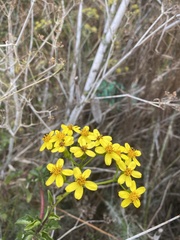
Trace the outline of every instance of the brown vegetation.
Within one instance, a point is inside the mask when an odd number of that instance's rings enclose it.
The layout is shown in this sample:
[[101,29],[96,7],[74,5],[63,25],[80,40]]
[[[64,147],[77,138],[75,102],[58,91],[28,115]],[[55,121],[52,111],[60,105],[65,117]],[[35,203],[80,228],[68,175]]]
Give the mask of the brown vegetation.
[[[126,239],[146,229],[159,224],[180,214],[180,186],[179,182],[180,174],[180,78],[180,8],[179,1],[162,1],[158,0],[136,1],[106,1],[102,0],[92,1],[78,1],[74,0],[64,1],[29,1],[21,0],[9,1],[1,1],[0,13],[1,17],[0,68],[0,153],[1,160],[0,167],[1,172],[0,189],[0,236],[3,240],[16,239],[19,229],[14,223],[17,219],[25,214],[39,214],[40,208],[40,191],[42,183],[41,173],[49,160],[53,161],[54,155],[45,152],[39,153],[42,136],[51,130],[59,128],[61,123],[77,123],[81,126],[89,125],[91,129],[97,128],[104,134],[112,135],[115,142],[122,144],[128,142],[137,149],[141,149],[142,155],[140,159],[143,178],[139,182],[146,186],[147,190],[142,199],[142,205],[140,209],[129,208],[125,210],[120,208],[120,202],[115,190],[117,185],[110,185],[93,196],[87,195],[82,202],[77,202],[72,198],[64,201],[62,208],[66,212],[57,209],[58,214],[63,215],[60,224],[62,228],[54,233],[54,239],[99,239],[113,239],[111,235],[115,236],[119,239]],[[107,46],[103,42],[118,8],[123,2],[127,3],[125,11],[115,33]],[[162,227],[161,239],[180,239],[179,219]],[[99,67],[95,66],[96,76],[91,78],[91,67],[98,54],[98,48],[100,44],[105,47],[102,60]],[[137,239],[155,239],[157,230]],[[101,161],[96,164],[97,175],[101,177],[102,165]],[[90,223],[82,224],[78,229],[78,217]],[[104,31],[108,19],[110,23]],[[47,188],[43,187],[45,197]],[[54,188],[54,194],[59,193]],[[107,179],[110,172],[106,172]]]

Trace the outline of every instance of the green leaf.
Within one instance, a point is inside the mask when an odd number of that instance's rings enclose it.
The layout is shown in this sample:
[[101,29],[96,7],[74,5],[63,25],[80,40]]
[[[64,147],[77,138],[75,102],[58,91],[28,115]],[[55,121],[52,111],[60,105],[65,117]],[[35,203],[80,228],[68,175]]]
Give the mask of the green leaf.
[[27,189],[26,192],[26,200],[28,204],[31,200],[32,198],[32,196],[33,194]]
[[26,231],[34,228],[41,224],[41,221],[37,219],[35,220],[26,226],[24,230]]
[[34,219],[30,216],[28,215],[26,215],[16,221],[16,224],[27,225],[31,223]]
[[35,234],[29,234],[25,236],[21,239],[24,240],[32,240],[34,235]]
[[49,217],[49,219],[50,219],[53,220],[51,219],[58,221],[56,220],[60,220],[61,217],[53,213],[51,213]]
[[45,224],[45,228],[47,231],[54,230],[61,228],[60,223],[59,225],[59,221],[53,219],[49,219],[49,221]]
[[54,202],[53,197],[50,191],[49,190],[47,191],[48,197],[48,203],[52,206]]
[[53,209],[49,206],[48,206],[42,221],[44,221],[52,210]]
[[42,238],[45,240],[53,240],[49,235],[47,232],[43,231],[42,234]]

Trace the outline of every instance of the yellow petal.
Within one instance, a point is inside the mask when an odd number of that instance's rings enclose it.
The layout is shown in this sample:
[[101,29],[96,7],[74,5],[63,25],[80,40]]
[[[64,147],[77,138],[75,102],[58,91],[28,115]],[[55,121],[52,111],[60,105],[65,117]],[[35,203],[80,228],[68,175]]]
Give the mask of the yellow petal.
[[74,153],[79,150],[79,147],[71,147],[70,150],[71,153]]
[[99,141],[102,146],[103,146],[107,145],[111,140],[112,142],[112,137],[108,136],[103,136]]
[[105,153],[105,149],[103,147],[99,146],[100,147],[96,147],[95,150],[96,153],[101,154]]
[[146,190],[146,188],[144,187],[139,187],[136,191],[138,195],[139,195],[143,194]]
[[141,166],[140,162],[134,157],[133,160],[137,166]]
[[112,158],[110,153],[109,155],[108,152],[105,156],[105,164],[108,166],[110,166],[112,162]]
[[40,148],[40,151],[43,151],[45,149],[46,145],[47,144],[43,143]]
[[97,136],[97,137],[100,136],[100,132],[96,129],[94,129],[93,132],[93,134]]
[[131,186],[130,187],[131,192],[134,192],[136,189],[136,183],[133,179]]
[[56,176],[56,186],[58,187],[62,187],[64,183],[63,177],[59,174],[60,175]]
[[114,151],[111,155],[113,159],[117,160],[116,161],[120,160],[120,156],[116,153]]
[[89,150],[86,150],[86,154],[91,157],[95,157],[96,155],[93,151]]
[[124,208],[130,205],[128,204],[131,204],[131,200],[130,199],[126,199],[122,201],[121,206],[122,207]]
[[47,166],[47,168],[50,172],[54,172],[53,171],[55,167],[55,165],[51,163],[50,162]]
[[65,139],[65,146],[71,146],[74,142],[74,141],[73,137],[70,137],[69,135],[69,137]]
[[119,176],[121,177],[118,178],[118,182],[120,185],[124,183],[126,178],[125,179],[125,175],[123,174]]
[[82,177],[84,177],[86,179],[90,176],[91,172],[91,170],[89,169],[87,169],[83,172]]
[[141,156],[141,151],[137,150],[135,150],[136,157],[137,156]]
[[60,158],[61,159],[58,159],[56,163],[56,167],[58,167],[62,168],[64,164],[64,160]]
[[122,198],[127,199],[129,198],[129,193],[126,191],[119,191],[118,194],[118,196]]
[[119,161],[117,161],[118,167],[121,169],[119,170],[125,171],[126,169],[126,164],[121,160]]
[[62,174],[66,176],[70,176],[73,175],[73,170],[69,169],[63,169],[62,172]]
[[125,148],[128,150],[132,149],[131,148],[129,144],[127,143],[125,143]]
[[127,155],[123,154],[121,154],[121,158],[125,160],[126,161],[131,162],[129,161],[130,159]]
[[134,201],[133,202],[134,206],[137,208],[139,208],[141,204],[139,199],[138,199]]
[[46,146],[48,150],[52,149],[52,144],[53,143],[49,142],[45,144],[47,145]]
[[82,198],[83,192],[83,188],[84,187],[80,186],[75,190],[74,197],[78,200],[80,200]]
[[136,171],[132,171],[132,174],[131,175],[135,178],[141,178],[142,176],[142,174],[140,172]]
[[135,161],[134,163],[133,161],[129,163],[128,168],[131,168],[129,169],[134,170],[136,166]]
[[127,187],[130,187],[132,183],[132,180],[130,176],[126,176],[126,183]]
[[70,183],[66,188],[65,187],[66,192],[71,192],[75,191],[78,187],[79,185],[75,182]]
[[85,183],[85,187],[90,190],[92,191],[96,191],[98,187],[97,184],[91,181],[86,181]]
[[82,157],[84,154],[84,153],[80,148],[75,152],[74,153],[75,157],[78,158]]
[[50,151],[53,153],[58,152],[58,148],[54,148]]
[[80,177],[82,173],[81,174],[81,170],[77,167],[76,166],[73,170],[74,175],[76,179]]
[[66,148],[63,146],[57,148],[58,152],[62,153],[63,152],[64,152]]
[[45,184],[47,186],[51,185],[55,180],[56,178],[56,176],[52,174],[48,179]]

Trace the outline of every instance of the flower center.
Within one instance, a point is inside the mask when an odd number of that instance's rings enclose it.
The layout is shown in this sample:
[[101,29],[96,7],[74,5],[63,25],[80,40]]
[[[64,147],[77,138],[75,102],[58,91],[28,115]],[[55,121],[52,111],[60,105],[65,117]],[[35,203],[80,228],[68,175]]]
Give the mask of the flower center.
[[103,139],[103,135],[99,135],[97,138],[97,140],[99,140]]
[[83,186],[85,183],[86,179],[84,177],[80,176],[77,180],[76,178],[76,182],[81,186]]
[[108,147],[107,145],[105,149],[107,153],[112,153],[113,151],[113,149],[112,145],[108,145]]
[[61,132],[57,133],[57,137],[60,141],[61,140],[65,138],[65,134]]
[[51,138],[52,137],[48,134],[45,134],[43,138],[44,143],[45,142],[49,142]]
[[124,173],[126,176],[131,176],[132,172],[132,170],[128,168],[127,167]]
[[57,175],[61,174],[62,168],[60,167],[54,167],[54,169],[52,171],[53,174],[57,176]]
[[135,150],[132,148],[131,148],[128,153],[128,157],[133,158],[137,155],[135,155]]
[[114,151],[118,154],[117,155],[121,156],[121,151],[119,150]]
[[139,195],[135,192],[131,192],[129,197],[132,202],[137,201],[135,200],[139,199]]
[[60,147],[64,147],[65,146],[65,142],[63,141],[62,140],[59,144]]
[[73,130],[73,126],[74,125],[70,124],[67,126],[69,130]]
[[82,128],[81,135],[82,136],[83,136],[87,137],[89,134],[89,130],[83,129]]
[[87,148],[86,146],[81,146],[81,150],[84,152],[86,152]]

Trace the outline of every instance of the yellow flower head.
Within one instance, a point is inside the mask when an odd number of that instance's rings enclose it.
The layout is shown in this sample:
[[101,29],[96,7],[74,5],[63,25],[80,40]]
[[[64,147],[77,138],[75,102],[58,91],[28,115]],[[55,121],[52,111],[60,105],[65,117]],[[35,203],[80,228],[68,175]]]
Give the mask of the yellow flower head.
[[132,160],[133,161],[135,162],[137,166],[140,166],[141,165],[139,161],[138,161],[136,157],[141,156],[141,152],[138,150],[136,150],[131,147],[130,146],[128,143],[125,143],[125,148],[127,151],[127,159],[124,159],[128,161],[128,162]]
[[72,171],[74,172],[75,182],[70,183],[66,188],[65,187],[66,192],[71,192],[75,191],[74,193],[74,197],[78,200],[80,200],[81,199],[83,195],[84,187],[92,191],[96,191],[98,187],[97,184],[91,181],[87,181],[86,179],[90,176],[91,172],[91,170],[89,169],[86,170],[82,173],[80,169],[77,167]]
[[104,141],[106,142],[102,142],[102,146],[99,146],[95,148],[96,153],[100,154],[104,154],[105,152],[105,163],[107,166],[111,165],[112,161],[113,158],[115,160],[118,161],[120,160],[120,156],[115,152],[115,149],[117,146],[116,142],[115,144],[111,144],[113,143],[109,141]]
[[125,182],[127,187],[130,187],[132,183],[133,182],[131,177],[137,178],[141,178],[142,176],[143,175],[139,172],[134,170],[136,166],[135,162],[133,162],[133,161],[128,164],[126,164],[122,161],[120,161],[117,163],[119,167],[123,172],[118,179],[118,182],[120,185],[124,183]]
[[99,131],[96,129],[94,129],[93,132],[95,139],[95,146],[103,145],[101,144],[108,141],[112,141],[112,137],[110,136],[105,136],[101,135]]
[[141,196],[145,191],[146,190],[145,187],[142,187],[136,188],[136,184],[135,181],[132,181],[132,183],[130,187],[130,191],[119,191],[118,196],[119,194],[119,197],[124,199],[121,204],[121,207],[125,208],[126,207],[130,205],[132,202],[136,208],[139,208],[141,204],[140,200],[139,199]]
[[56,141],[54,145],[54,148],[50,151],[53,152],[63,152],[65,151],[67,146],[71,146],[74,142],[74,138],[71,136],[66,136],[60,141]]
[[55,130],[55,134],[53,136],[51,140],[51,142],[60,142],[64,139],[66,135],[62,132],[58,130]]
[[85,143],[89,143],[93,140],[95,140],[95,137],[93,133],[89,131],[89,126],[85,126],[84,128],[80,130],[81,129],[77,130],[74,130],[81,135],[80,136],[78,139],[78,143],[80,143],[84,145]]
[[43,139],[42,137],[43,143],[40,148],[40,151],[43,151],[46,147],[48,150],[52,149],[53,145],[52,142],[52,138],[54,134],[54,131],[52,131],[49,133],[44,135]]
[[118,161],[116,161],[117,163],[123,159],[125,158],[126,160],[127,156],[127,155],[123,154],[126,153],[127,154],[127,151],[125,147],[120,145],[121,144],[114,144],[114,148],[115,154],[116,152],[119,156],[120,157]]
[[55,180],[57,187],[62,187],[64,183],[64,179],[63,175],[68,176],[69,176],[73,175],[73,171],[69,169],[63,169],[64,161],[64,160],[60,158],[60,159],[57,160],[56,164],[49,163],[47,166],[47,169],[50,171],[51,175],[48,179],[45,184],[47,185],[45,186],[47,186],[51,185]]
[[95,154],[92,150],[89,149],[92,149],[94,147],[94,143],[92,142],[88,143],[84,143],[80,142],[79,145],[81,146],[77,147],[79,146],[75,146],[70,148],[70,152],[73,153],[76,158],[80,158],[81,157],[85,154],[89,156],[90,157],[94,157],[96,156],[96,152]]
[[71,124],[67,125],[63,124],[61,124],[62,132],[67,135],[72,136],[73,135],[73,131],[75,131],[75,132],[79,130],[81,128],[79,126],[75,126]]

